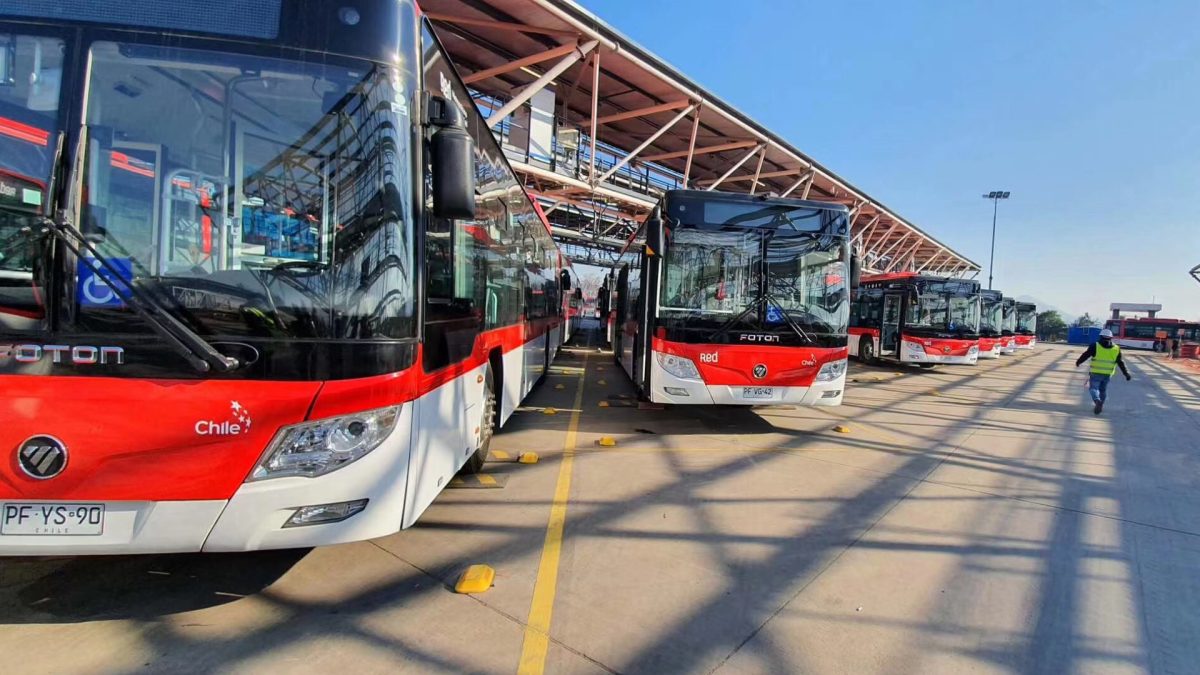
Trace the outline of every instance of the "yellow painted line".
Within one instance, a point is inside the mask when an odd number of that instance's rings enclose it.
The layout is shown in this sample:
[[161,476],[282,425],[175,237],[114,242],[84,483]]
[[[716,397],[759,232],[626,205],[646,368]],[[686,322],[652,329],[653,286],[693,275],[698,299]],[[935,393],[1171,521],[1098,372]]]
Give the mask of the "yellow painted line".
[[521,655],[518,670],[519,675],[543,675],[549,644],[549,633],[557,583],[558,572],[574,458],[576,453],[576,440],[582,404],[588,356],[585,352],[583,366],[580,370],[571,417],[564,441],[564,451],[556,485],[530,608],[525,628]]
[[493,476],[485,474],[477,474],[477,478],[480,483],[487,485],[496,485],[497,483],[496,479]]

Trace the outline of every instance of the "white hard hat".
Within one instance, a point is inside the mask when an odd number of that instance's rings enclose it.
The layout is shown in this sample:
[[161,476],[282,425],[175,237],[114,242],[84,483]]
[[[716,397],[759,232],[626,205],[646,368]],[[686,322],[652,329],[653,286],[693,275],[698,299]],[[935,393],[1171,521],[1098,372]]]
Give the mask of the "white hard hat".
[[1098,337],[1105,338],[1112,338],[1113,334],[1111,330],[1107,329],[1102,329]]

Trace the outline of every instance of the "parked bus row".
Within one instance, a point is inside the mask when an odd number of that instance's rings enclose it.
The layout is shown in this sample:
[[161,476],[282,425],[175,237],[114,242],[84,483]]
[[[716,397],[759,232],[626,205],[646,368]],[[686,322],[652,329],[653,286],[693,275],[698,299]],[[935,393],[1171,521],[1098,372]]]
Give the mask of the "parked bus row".
[[853,297],[848,332],[850,352],[866,365],[881,362],[910,363],[927,369],[939,364],[974,365],[980,358],[991,359],[1023,349],[1032,349],[1036,344],[1037,309],[1035,305],[1005,297],[998,291],[981,289],[979,281],[935,276],[907,272],[863,277]]
[[830,203],[703,191],[668,191],[626,246],[601,289],[598,306],[615,360],[632,380],[640,396],[652,402],[680,404],[764,404],[839,405],[843,398],[848,356],[866,363],[892,362],[930,368],[939,365],[973,365],[981,358],[994,358],[1036,346],[1037,307],[980,287],[979,281],[906,273],[860,276],[849,249],[847,209]]

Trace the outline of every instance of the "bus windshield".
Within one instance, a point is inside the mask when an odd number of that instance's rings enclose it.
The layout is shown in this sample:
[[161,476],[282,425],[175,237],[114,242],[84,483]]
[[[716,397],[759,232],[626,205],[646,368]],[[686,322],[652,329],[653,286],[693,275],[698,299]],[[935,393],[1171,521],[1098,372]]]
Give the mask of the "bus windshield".
[[72,298],[76,331],[122,333],[148,330],[101,279],[114,268],[201,334],[286,338],[404,338],[416,336],[408,98],[415,88],[415,77],[373,63],[320,57],[311,61],[283,60],[215,51],[100,41],[91,46],[85,126],[78,169],[79,228],[113,268],[80,259]]
[[913,328],[921,328],[947,332],[974,333],[978,330],[977,321],[979,296],[975,285],[952,281],[920,281],[915,299],[910,305],[910,311],[907,326]]
[[1001,297],[997,296],[990,296],[985,292],[981,297],[981,317],[979,329],[981,333],[989,335],[998,335],[1002,329],[1003,325],[1003,307]]
[[665,315],[687,315],[724,322],[742,318],[748,321],[761,318],[766,325],[782,325],[790,321],[804,329],[824,333],[835,333],[843,330],[848,316],[846,277],[841,241],[809,233],[750,229],[713,231],[677,227],[667,250],[660,308]]
[[1022,333],[1031,334],[1036,331],[1037,315],[1036,308],[1018,306],[1016,310],[1016,323],[1015,330]]
[[1003,312],[1002,332],[1006,332],[1010,334],[1017,329],[1017,314],[1015,306],[1011,300],[1006,299],[1002,302]]

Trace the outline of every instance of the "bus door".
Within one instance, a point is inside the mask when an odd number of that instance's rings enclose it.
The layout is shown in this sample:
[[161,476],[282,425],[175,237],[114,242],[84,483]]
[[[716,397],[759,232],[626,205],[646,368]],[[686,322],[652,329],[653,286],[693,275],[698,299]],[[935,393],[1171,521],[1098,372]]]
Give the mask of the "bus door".
[[893,355],[898,353],[902,302],[904,297],[903,293],[885,293],[883,300],[882,323],[881,328],[880,355]]
[[616,284],[617,301],[615,311],[615,318],[613,322],[612,341],[614,356],[618,363],[624,365],[624,351],[625,341],[623,336],[625,323],[627,318],[627,300],[629,296],[629,275],[628,266],[622,266],[618,274]]

